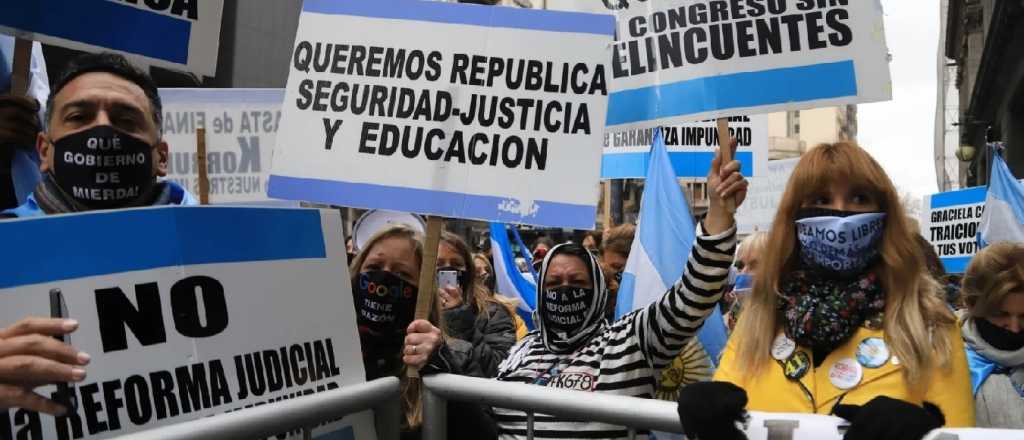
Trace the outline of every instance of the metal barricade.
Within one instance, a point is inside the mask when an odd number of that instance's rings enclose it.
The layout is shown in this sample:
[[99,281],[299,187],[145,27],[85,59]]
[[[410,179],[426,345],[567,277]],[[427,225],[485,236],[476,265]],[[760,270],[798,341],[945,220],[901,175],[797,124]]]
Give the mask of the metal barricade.
[[533,421],[535,413],[539,413],[584,421],[594,421],[629,427],[630,438],[635,437],[637,429],[648,429],[666,432],[682,432],[675,402],[559,389],[447,374],[439,374],[424,377],[424,420],[422,440],[443,440],[447,439],[446,410],[447,400],[470,402],[503,408],[521,410],[527,412],[527,439],[533,439]]
[[320,423],[338,419],[347,415],[371,409],[383,420],[395,420],[395,423],[383,423],[377,426],[378,440],[399,440],[401,412],[399,394],[399,378],[387,377],[364,383],[270,404],[140,432],[119,437],[130,440],[186,440],[244,439],[263,438],[302,428],[309,438],[309,427]]

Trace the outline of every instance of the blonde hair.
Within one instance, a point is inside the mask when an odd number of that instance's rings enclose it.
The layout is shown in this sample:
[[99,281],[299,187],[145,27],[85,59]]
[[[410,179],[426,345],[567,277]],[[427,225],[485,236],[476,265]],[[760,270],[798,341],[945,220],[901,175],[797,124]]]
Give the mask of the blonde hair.
[[[501,295],[494,291],[489,290],[486,286],[481,285],[480,287],[484,290],[488,298],[497,302],[503,306],[514,316],[516,315],[519,301],[516,299]],[[480,261],[484,263],[492,277],[497,277],[493,266],[485,254],[481,253],[473,253],[473,261]]]
[[[404,225],[399,224],[387,228],[374,234],[364,246],[350,264],[350,280],[355,281],[362,265],[373,248],[382,241],[393,238],[405,239],[413,248],[418,269],[422,266],[423,254],[423,238],[418,232]],[[402,410],[404,415],[403,430],[414,430],[422,424],[421,380],[408,378],[407,368],[404,364],[399,375]],[[448,337],[441,313],[440,300],[437,294],[432,294],[434,301],[430,301],[430,309],[428,313],[428,321],[440,329],[444,340]]]
[[982,250],[973,257],[966,270],[962,283],[965,302],[973,317],[985,317],[992,316],[998,313],[1006,296],[1015,293],[1024,293],[1024,244],[1011,242],[999,242],[990,245]]
[[614,252],[625,256],[629,255],[636,231],[636,226],[628,223],[613,227],[605,231],[603,239],[600,248],[602,255],[606,252]]
[[763,252],[767,241],[768,233],[761,231],[763,232],[756,232],[744,238],[740,243],[737,250],[737,260],[746,262],[749,256],[760,256]]
[[780,300],[779,285],[784,275],[794,270],[798,258],[795,231],[795,217],[802,204],[833,182],[846,182],[854,188],[871,194],[887,217],[878,263],[872,268],[885,292],[885,337],[894,354],[901,360],[905,379],[912,388],[924,387],[933,366],[950,367],[951,346],[948,329],[956,324],[954,317],[944,304],[938,283],[930,277],[915,239],[918,233],[910,229],[894,186],[884,171],[868,153],[851,141],[820,145],[804,155],[790,177],[768,237],[768,244],[761,256],[752,294],[744,304],[744,310],[734,334],[738,342],[737,363],[743,366],[748,378],[753,378],[771,362],[770,347],[780,325],[777,309]]

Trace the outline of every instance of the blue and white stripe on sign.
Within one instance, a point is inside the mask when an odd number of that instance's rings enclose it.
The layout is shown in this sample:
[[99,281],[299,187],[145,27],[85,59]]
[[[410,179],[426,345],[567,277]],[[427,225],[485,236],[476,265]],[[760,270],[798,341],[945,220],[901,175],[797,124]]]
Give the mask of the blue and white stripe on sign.
[[[647,168],[650,161],[651,152],[639,152],[637,153],[626,153],[606,154],[602,157],[601,178],[608,179],[645,178],[648,174]],[[672,152],[667,155],[678,178],[705,178],[715,154],[714,152]],[[735,159],[741,162],[741,173],[746,177],[752,177],[754,168],[754,152],[736,152]]]
[[[0,288],[174,266],[295,259],[326,258],[326,251],[319,211],[300,209],[185,207],[164,207],[54,216],[0,222],[0,236],[5,237],[5,252],[0,253]],[[40,263],[49,265],[47,270],[39,270]]]
[[14,1],[0,1],[0,26],[88,44],[171,62],[184,64],[188,62],[190,38],[193,24],[186,20],[160,14],[106,0],[46,0]]
[[[855,66],[853,60],[839,62],[747,72],[700,78],[610,93],[607,120],[608,126],[677,117],[733,108],[743,108],[793,102],[856,96],[858,92]],[[673,97],[666,100],[660,97]]]

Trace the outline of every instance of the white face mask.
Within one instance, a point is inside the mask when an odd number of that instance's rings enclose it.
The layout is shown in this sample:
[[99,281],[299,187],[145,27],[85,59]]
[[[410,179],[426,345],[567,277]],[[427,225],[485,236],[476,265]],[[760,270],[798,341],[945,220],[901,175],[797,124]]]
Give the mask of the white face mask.
[[885,227],[886,213],[857,213],[820,209],[805,209],[800,212],[796,224],[801,260],[804,265],[843,277],[860,274],[873,262],[879,253],[879,246]]

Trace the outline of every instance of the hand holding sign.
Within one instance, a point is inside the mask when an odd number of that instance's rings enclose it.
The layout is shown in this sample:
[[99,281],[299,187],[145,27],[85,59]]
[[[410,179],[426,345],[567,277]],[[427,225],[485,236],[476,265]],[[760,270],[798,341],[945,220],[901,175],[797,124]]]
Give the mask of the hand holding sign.
[[[734,199],[736,208],[741,205],[746,196],[749,183],[740,172],[741,164],[738,160],[724,161],[722,149],[718,149],[711,165],[708,176],[708,185],[709,207],[708,214],[704,222],[705,232],[709,234],[718,234],[733,226],[735,222],[735,209],[730,210],[726,203]],[[732,158],[737,146],[737,139],[732,139],[728,156]]]
[[405,339],[405,347],[403,350],[403,362],[410,367],[419,370],[426,366],[428,360],[435,350],[441,346],[441,333],[439,329],[428,321],[423,319],[419,319],[412,322],[407,329],[407,335]]
[[78,351],[52,337],[71,333],[78,328],[78,322],[71,320],[44,318],[26,318],[0,331],[0,408],[18,407],[56,415],[66,412],[63,406],[32,391],[36,387],[55,382],[79,382],[85,379],[85,370],[80,367],[89,363],[90,357],[86,354]]

